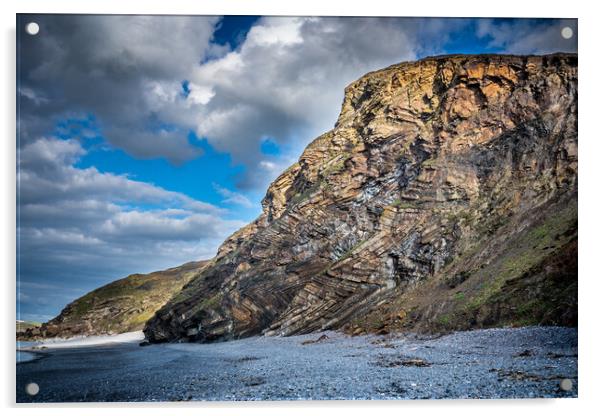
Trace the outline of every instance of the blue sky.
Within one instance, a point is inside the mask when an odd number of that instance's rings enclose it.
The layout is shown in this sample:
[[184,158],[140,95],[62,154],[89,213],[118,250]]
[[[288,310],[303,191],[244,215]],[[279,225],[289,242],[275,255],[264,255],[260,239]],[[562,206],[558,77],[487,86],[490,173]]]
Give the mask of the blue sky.
[[[44,321],[56,315],[69,302],[95,288],[131,273],[153,271],[212,256],[225,237],[261,214],[261,200],[269,183],[296,159],[311,140],[334,126],[346,85],[367,72],[400,62],[437,54],[478,53],[534,54],[577,51],[577,21],[568,19],[504,19],[322,18],[235,16],[134,16],[18,15],[18,30],[18,316],[22,319]],[[37,36],[26,35],[24,25],[32,20],[41,25]],[[571,39],[560,35],[565,26],[574,30]]]

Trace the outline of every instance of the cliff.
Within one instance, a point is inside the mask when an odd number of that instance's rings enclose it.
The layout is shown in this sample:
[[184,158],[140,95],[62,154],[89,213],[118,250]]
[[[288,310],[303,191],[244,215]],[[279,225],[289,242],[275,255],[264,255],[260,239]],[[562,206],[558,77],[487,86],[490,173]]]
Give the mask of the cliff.
[[40,326],[27,328],[17,332],[17,339],[28,339],[62,337],[62,338],[85,335],[94,335],[113,334],[141,330],[148,319],[186,284],[200,272],[206,263],[201,261],[188,263],[178,267],[148,274],[134,274],[106,285],[84,295],[66,306],[58,316]]
[[224,340],[260,334],[287,335],[339,328],[355,333],[401,329],[436,331],[502,325],[552,324],[576,325],[577,185],[577,55],[558,54],[546,56],[442,56],[396,65],[363,76],[346,88],[342,109],[335,128],[312,141],[296,163],[278,177],[267,190],[260,217],[227,239],[209,265],[148,321],[144,331],[150,342]]

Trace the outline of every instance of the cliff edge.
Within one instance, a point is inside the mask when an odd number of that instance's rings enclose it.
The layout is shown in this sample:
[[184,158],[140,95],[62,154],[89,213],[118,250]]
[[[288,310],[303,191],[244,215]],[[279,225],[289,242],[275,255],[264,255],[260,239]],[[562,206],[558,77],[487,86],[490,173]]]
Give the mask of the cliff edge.
[[263,201],[263,214],[224,242],[216,258],[148,321],[144,331],[150,342],[224,340],[260,334],[287,335],[339,328],[355,333],[404,329],[436,331],[503,325],[551,324],[576,326],[577,254],[577,55],[559,54],[545,56],[516,56],[488,55],[435,57],[396,65],[366,75],[347,86],[341,112],[335,127],[310,143],[297,162],[272,182]]

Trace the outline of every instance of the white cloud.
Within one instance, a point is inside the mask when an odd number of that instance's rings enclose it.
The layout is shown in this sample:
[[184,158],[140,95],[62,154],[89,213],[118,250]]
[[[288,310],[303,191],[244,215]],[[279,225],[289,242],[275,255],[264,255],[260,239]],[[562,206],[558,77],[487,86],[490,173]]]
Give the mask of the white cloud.
[[[264,188],[278,173],[273,167],[298,155],[308,142],[333,126],[341,106],[344,87],[365,73],[400,61],[414,59],[416,55],[415,41],[419,23],[414,20],[347,18],[266,17],[261,19],[249,32],[246,39],[239,47],[220,58],[208,61],[192,73],[191,82],[212,92],[211,98],[195,114],[198,135],[207,137],[216,150],[232,154],[234,161],[246,164],[248,174],[240,180],[239,186]],[[286,150],[286,154],[272,157],[268,162],[260,151],[260,143],[267,137]],[[270,174],[254,175],[258,169]]]
[[[202,153],[188,142],[188,133],[195,128],[194,109],[182,94],[182,84],[205,58],[223,56],[223,47],[212,45],[210,41],[219,18],[215,16],[147,16],[41,15],[35,17],[45,36],[25,37],[19,42],[20,70],[20,108],[21,116],[19,134],[21,142],[29,142],[52,131],[56,122],[72,111],[95,115],[101,132],[110,144],[138,158],[166,158],[176,164],[198,157]],[[200,103],[209,96],[198,91],[190,98]]]
[[196,241],[206,238],[213,238],[223,236],[223,230],[234,229],[241,227],[246,224],[238,221],[227,221],[213,215],[196,213],[178,210],[174,214],[173,210],[160,210],[148,212],[133,210],[135,211],[122,211],[107,219],[100,228],[100,236],[108,235],[113,239],[117,238],[121,241],[132,239],[138,239],[164,241]]
[[[136,272],[148,272],[178,265],[192,260],[212,257],[223,240],[234,231],[244,225],[242,221],[225,219],[226,211],[211,204],[147,183],[133,180],[125,176],[103,173],[94,168],[77,168],[75,164],[85,151],[77,141],[52,138],[41,138],[24,146],[19,153],[18,259],[20,279],[24,281],[38,281],[43,278],[45,284],[63,287],[81,287],[79,294],[124,275]],[[42,289],[25,285],[19,289],[25,296],[33,299]],[[59,296],[48,290],[49,295]]]
[[302,17],[292,17],[288,18],[272,17],[263,18],[263,24],[254,26],[249,32],[245,43],[245,47],[252,47],[256,46],[265,47],[272,47],[276,45],[290,45],[303,43],[303,39],[300,32],[302,25],[307,21],[312,20],[312,18]]
[[277,166],[274,162],[263,160],[262,159],[259,163],[259,166],[264,169],[268,171],[275,171],[277,167]]
[[216,191],[224,198],[221,202],[228,204],[235,204],[243,206],[249,208],[253,207],[252,202],[245,196],[239,193],[230,190],[220,186],[214,183],[213,186]]
[[188,96],[188,100],[195,104],[206,105],[215,95],[215,93],[211,87],[205,86],[201,86],[191,83],[189,86],[190,91]]
[[162,106],[175,104],[181,94],[181,86],[180,82],[172,81],[166,81],[148,80],[143,86],[143,92],[145,95],[149,106],[149,110],[159,110]]
[[60,165],[73,163],[78,157],[82,156],[85,152],[80,143],[74,140],[60,140],[44,138],[40,138],[34,142],[27,145],[19,150],[19,160],[20,166],[26,169],[35,167],[39,168],[41,164],[51,167]]
[[[169,191],[151,184],[130,179],[126,176],[109,173],[101,173],[95,168],[77,168],[72,165],[86,152],[77,140],[61,140],[53,138],[41,138],[20,148],[18,163],[19,169],[18,178],[20,185],[20,208],[26,212],[36,206],[45,202],[62,203],[77,201],[84,201],[88,204],[100,201],[118,203],[132,202],[150,204],[166,204],[177,205],[192,211],[219,214],[224,210],[211,204],[196,200],[180,193]],[[83,197],[90,198],[85,201]]]

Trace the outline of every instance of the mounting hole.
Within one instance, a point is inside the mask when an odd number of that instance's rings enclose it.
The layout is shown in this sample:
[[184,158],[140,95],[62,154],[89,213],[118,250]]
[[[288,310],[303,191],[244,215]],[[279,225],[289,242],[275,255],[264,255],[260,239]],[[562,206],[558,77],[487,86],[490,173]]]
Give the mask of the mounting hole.
[[25,390],[28,395],[33,396],[37,395],[39,392],[39,386],[37,383],[31,382],[32,383],[28,383],[25,387]]
[[30,35],[36,35],[38,34],[40,29],[39,25],[35,22],[29,22],[25,27],[26,32]]
[[568,379],[563,379],[560,383],[560,389],[564,391],[571,391],[573,388],[573,384],[572,380]]
[[568,27],[564,27],[561,31],[561,36],[565,39],[569,39],[573,37],[573,32],[572,28],[567,26]]

